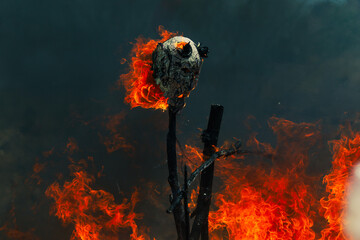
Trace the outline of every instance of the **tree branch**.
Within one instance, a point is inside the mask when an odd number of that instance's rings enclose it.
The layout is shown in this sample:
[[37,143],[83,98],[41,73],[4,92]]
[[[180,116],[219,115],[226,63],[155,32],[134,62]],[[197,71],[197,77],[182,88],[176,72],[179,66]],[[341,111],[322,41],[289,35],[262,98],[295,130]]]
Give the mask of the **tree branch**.
[[174,199],[173,198],[172,204],[168,210],[167,211],[168,213],[172,213],[174,209],[181,201],[184,197],[184,190],[185,188],[189,188],[191,185],[202,172],[206,169],[217,159],[223,157],[227,157],[231,155],[238,154],[248,154],[252,152],[241,150],[240,151],[241,144],[242,143],[238,142],[233,146],[235,147],[228,149],[223,149],[216,152],[206,161],[201,164],[203,165],[200,166],[195,170],[191,173],[186,183],[187,183],[185,187],[185,183],[184,185],[180,190]]

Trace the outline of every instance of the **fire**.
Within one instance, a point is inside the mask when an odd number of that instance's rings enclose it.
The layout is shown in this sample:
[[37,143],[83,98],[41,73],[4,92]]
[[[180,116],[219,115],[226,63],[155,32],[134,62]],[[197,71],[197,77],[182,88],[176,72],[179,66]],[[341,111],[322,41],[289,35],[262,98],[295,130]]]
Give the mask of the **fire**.
[[118,239],[118,234],[121,229],[129,228],[133,231],[129,239],[138,240],[144,240],[145,236],[140,233],[134,219],[138,219],[142,216],[133,212],[135,205],[138,201],[138,194],[136,190],[132,195],[130,201],[125,200],[120,204],[116,203],[113,195],[103,190],[97,190],[90,188],[95,180],[84,171],[78,171],[73,173],[73,179],[64,183],[63,186],[56,182],[49,187],[46,192],[46,196],[55,199],[55,204],[53,207],[53,213],[66,224],[71,223],[76,225],[71,237],[72,240],[89,240]]
[[99,133],[100,140],[101,140],[106,147],[106,148],[109,154],[110,153],[120,150],[118,149],[122,149],[126,151],[131,152],[135,150],[133,146],[129,143],[128,143],[123,135],[122,131],[123,129],[123,125],[122,121],[123,121],[125,117],[125,113],[121,111],[121,113],[114,115],[107,116],[105,126],[106,130],[108,133],[103,135]]
[[[259,144],[264,148],[273,153],[273,165],[269,171],[259,164],[247,166],[234,162],[220,164],[218,174],[224,183],[224,189],[215,197],[215,203],[217,210],[210,213],[210,229],[220,240],[225,232],[229,239],[244,239],[295,240],[308,240],[315,239],[315,233],[312,229],[315,212],[312,208],[317,201],[311,188],[311,182],[305,174],[305,168],[308,158],[308,151],[311,145],[317,141],[318,132],[315,125],[302,123],[298,124],[281,119],[272,118],[270,124],[278,139],[277,149],[270,149],[268,145]],[[255,139],[253,143],[260,144]],[[299,142],[304,143],[299,146]]]
[[210,213],[210,230],[220,239],[222,239],[223,231],[218,236],[217,230],[224,230],[229,239],[289,239],[301,239],[306,240],[315,239],[315,232],[310,228],[314,225],[310,215],[310,207],[313,202],[308,192],[308,186],[302,185],[296,186],[285,176],[279,179],[276,173],[272,172],[263,176],[269,181],[266,184],[263,179],[258,183],[253,182],[236,187],[235,186],[227,187],[224,192],[216,197],[216,203],[218,210]]
[[350,130],[350,136],[342,136],[341,139],[337,140],[331,142],[332,146],[333,156],[332,168],[330,173],[324,177],[324,183],[326,183],[326,192],[329,194],[320,201],[324,215],[328,223],[326,228],[322,230],[321,234],[322,236],[321,240],[333,239],[338,240],[347,239],[345,236],[344,226],[345,224],[344,220],[346,207],[346,194],[348,185],[350,181],[350,174],[356,163],[359,163],[360,155],[360,133],[354,133]]
[[[55,182],[48,187],[45,193],[47,197],[52,198],[55,202],[52,206],[51,213],[58,217],[65,224],[74,224],[74,229],[72,233],[71,240],[115,240],[119,239],[119,235],[122,231],[131,229],[130,240],[144,240],[150,238],[139,229],[135,221],[136,219],[140,219],[143,216],[134,212],[135,206],[139,200],[139,195],[137,189],[132,195],[130,200],[126,199],[120,204],[116,203],[114,196],[109,192],[99,189],[95,189],[91,186],[95,183],[95,177],[86,172],[87,163],[84,159],[77,162],[72,158],[68,157],[72,164],[69,167],[71,171],[72,180],[66,181],[62,186],[59,182]],[[74,138],[69,138],[66,151],[71,155],[79,149]],[[93,161],[93,157],[88,157],[88,160]]]
[[[272,240],[355,240],[346,235],[346,194],[351,183],[351,174],[360,159],[360,133],[349,134],[331,142],[333,159],[331,172],[323,178],[326,188],[326,197],[321,198],[319,191],[316,187],[321,181],[321,177],[308,175],[306,171],[310,154],[321,140],[319,124],[297,123],[277,118],[271,118],[269,124],[277,138],[276,147],[261,142],[253,136],[246,144],[246,148],[265,153],[258,157],[249,155],[219,159],[215,164],[215,187],[213,197],[214,206],[209,215],[209,230],[211,239]],[[119,239],[120,234],[128,233],[128,239],[137,240],[150,239],[143,229],[138,227],[136,222],[143,216],[135,211],[135,206],[140,199],[137,190],[130,197],[119,204],[111,193],[94,188],[95,178],[87,173],[83,167],[76,166],[75,160],[71,158],[72,179],[62,184],[55,182],[46,190],[46,195],[55,201],[51,212],[66,224],[74,224],[71,240],[112,240]],[[203,156],[199,148],[187,145],[180,152],[179,169],[185,163],[192,171],[202,163]],[[106,126],[109,131],[116,129],[123,118],[121,114],[110,119]],[[74,138],[69,138],[66,153],[71,155],[79,149]],[[190,189],[189,206],[192,211],[195,209],[198,190]],[[327,224],[320,233],[313,224],[327,221]],[[35,164],[34,171],[39,173],[44,167]],[[151,192],[161,195],[159,191],[150,186]],[[154,201],[157,205],[159,201],[154,196]],[[86,166],[82,161],[78,164]],[[160,192],[168,192],[168,189]],[[162,205],[162,209],[167,207]]]
[[[191,171],[193,171],[198,167],[200,166],[202,161],[203,161],[203,156],[198,147],[191,146],[189,145],[185,145],[185,151],[184,153],[180,152],[179,154],[179,158],[180,156],[183,162],[184,161],[186,163],[187,167],[189,167]],[[180,165],[179,167],[181,167]]]
[[176,35],[176,34],[168,31],[160,26],[159,29],[160,36],[163,38],[156,40],[150,40],[139,37],[133,47],[131,54],[131,60],[129,61],[130,71],[126,74],[120,75],[120,82],[125,86],[126,92],[125,102],[130,104],[131,108],[138,107],[166,110],[168,106],[167,100],[164,96],[158,85],[154,81],[152,68],[152,54],[159,43],[163,42]]
[[185,45],[189,44],[183,41],[181,42],[179,42],[175,43],[175,47],[179,49],[183,49]]
[[[317,124],[302,123],[298,124],[282,119],[272,118],[270,124],[278,139],[278,144],[275,150],[268,144],[263,144],[254,138],[248,144],[273,155],[272,165],[268,166],[260,163],[243,165],[242,160],[228,158],[220,160],[215,163],[215,176],[221,179],[222,185],[220,192],[215,190],[214,198],[215,202],[215,210],[211,211],[209,217],[209,230],[211,234],[211,239],[233,239],[252,240],[256,239],[279,240],[309,240],[317,238],[312,228],[316,213],[317,200],[312,187],[315,180],[304,173],[308,160],[308,151],[319,139],[319,132]],[[190,166],[197,165],[192,157],[202,158],[195,148],[187,147]]]

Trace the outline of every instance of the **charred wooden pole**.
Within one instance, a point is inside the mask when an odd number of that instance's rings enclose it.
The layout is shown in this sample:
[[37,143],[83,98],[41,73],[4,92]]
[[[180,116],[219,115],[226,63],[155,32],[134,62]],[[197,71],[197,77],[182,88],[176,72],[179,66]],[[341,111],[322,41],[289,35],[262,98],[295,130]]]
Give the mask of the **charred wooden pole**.
[[184,169],[184,204],[185,222],[186,227],[185,238],[187,240],[189,240],[190,234],[190,221],[189,216],[190,218],[188,203],[188,184],[187,186],[188,178],[187,167],[185,164]]
[[[167,158],[169,175],[168,180],[172,193],[170,197],[171,204],[175,196],[177,196],[180,191],[180,187],[178,177],[177,159],[176,144],[176,116],[179,109],[170,106],[168,112],[169,110],[169,131],[167,137]],[[184,216],[184,208],[179,204],[174,208],[173,213],[176,227],[178,236],[178,240],[186,240],[185,236],[186,230],[186,225]]]
[[[197,206],[195,210],[192,215],[195,219],[193,223],[191,232],[190,236],[190,240],[197,240],[201,237],[202,240],[209,240],[208,227],[208,217],[210,208],[212,192],[212,187],[214,171],[214,163],[213,163],[201,173],[200,186],[199,194],[197,202]],[[202,140],[204,143],[204,147],[203,152],[205,161],[211,157],[215,153],[216,149],[214,148],[217,144],[223,113],[223,106],[219,105],[212,105],[211,108],[207,129],[203,132],[202,136]]]
[[[152,54],[152,66],[154,82],[156,83],[167,100],[169,115],[169,132],[167,136],[167,150],[169,177],[168,179],[172,192],[170,200],[172,206],[177,196],[182,193],[179,183],[177,168],[176,137],[176,116],[177,112],[185,107],[185,99],[196,86],[198,81],[203,59],[207,57],[208,47],[203,47],[199,44],[195,44],[191,39],[181,36],[175,36],[162,43],[159,43]],[[174,204],[173,212],[179,240],[187,240],[187,225],[185,219],[185,211],[182,204]]]
[[223,157],[227,157],[236,154],[240,154],[244,155],[251,154],[255,154],[262,155],[266,157],[267,157],[271,156],[262,152],[256,152],[244,150],[241,150],[241,143],[242,142],[238,141],[231,148],[227,149],[223,149],[216,152],[207,160],[202,163],[203,164],[193,171],[184,183],[183,187],[180,189],[180,193],[174,198],[172,203],[170,207],[168,208],[167,213],[172,213],[174,208],[180,203],[183,198],[184,200],[187,195],[185,194],[188,190],[188,189],[199,175],[206,169],[217,159]]

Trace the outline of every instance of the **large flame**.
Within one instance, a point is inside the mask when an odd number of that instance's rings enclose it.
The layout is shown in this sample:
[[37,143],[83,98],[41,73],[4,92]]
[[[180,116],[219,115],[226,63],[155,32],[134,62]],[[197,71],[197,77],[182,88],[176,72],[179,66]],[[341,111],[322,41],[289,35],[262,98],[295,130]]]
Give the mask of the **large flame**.
[[[347,235],[346,228],[346,194],[351,183],[351,174],[360,158],[360,133],[351,133],[331,142],[332,146],[333,159],[331,172],[323,178],[326,188],[326,197],[321,198],[317,186],[321,179],[306,173],[310,154],[321,141],[319,124],[297,123],[282,119],[271,118],[269,122],[270,126],[277,137],[276,149],[269,144],[261,143],[253,136],[247,143],[245,147],[264,154],[258,157],[248,156],[237,158],[226,158],[216,161],[215,176],[219,181],[214,181],[215,187],[213,197],[214,206],[209,215],[209,228],[211,239],[218,240],[264,240],[357,240]],[[120,204],[116,203],[113,195],[103,190],[97,190],[93,188],[95,178],[89,175],[83,168],[72,167],[72,180],[66,182],[62,185],[56,182],[47,189],[46,195],[54,199],[53,213],[65,223],[75,225],[71,240],[111,240],[119,239],[119,234],[128,231],[130,236],[126,239],[141,240],[150,239],[135,223],[142,215],[134,212],[135,205],[139,200],[137,190],[129,200],[125,200]],[[203,156],[198,148],[187,145],[181,152],[182,159],[192,171],[203,162]],[[78,150],[75,140],[69,139],[66,152],[70,155]],[[189,207],[194,210],[198,190],[191,190],[190,202]],[[321,232],[316,229],[326,220],[327,224]],[[154,202],[159,203],[155,198]]]
[[[326,183],[326,190],[328,194],[327,197],[321,199],[320,203],[323,209],[324,215],[328,223],[327,227],[321,231],[322,236],[321,240],[334,239],[334,240],[353,239],[348,236],[345,236],[344,226],[347,224],[344,221],[346,206],[346,196],[347,188],[350,182],[351,173],[356,163],[359,163],[360,155],[360,133],[354,133],[350,130],[349,136],[343,135],[341,139],[332,141],[333,159],[331,172],[324,177],[324,183]],[[357,221],[359,221],[358,217]]]
[[[70,181],[65,181],[62,185],[56,181],[48,187],[45,193],[47,197],[52,198],[55,202],[52,206],[51,212],[66,224],[74,224],[74,229],[72,233],[71,240],[117,240],[122,230],[132,231],[128,239],[135,240],[151,239],[139,229],[135,221],[136,219],[140,219],[143,216],[134,212],[134,208],[139,200],[137,189],[132,195],[130,199],[124,199],[121,204],[116,203],[114,196],[109,192],[99,189],[95,189],[91,186],[94,185],[95,178],[84,170],[88,163],[83,159],[76,163],[70,155],[79,149],[73,138],[70,138],[68,143],[66,152],[70,154],[69,158],[72,163],[70,167],[72,178]],[[92,160],[91,156],[89,159]]]
[[[307,165],[309,149],[319,140],[318,125],[304,123],[298,124],[282,119],[272,118],[270,124],[278,138],[278,144],[276,150],[267,144],[263,144],[254,139],[247,144],[272,154],[272,164],[266,165],[259,163],[247,165],[236,159],[224,159],[216,162],[215,175],[221,179],[223,184],[220,191],[215,193],[215,210],[210,212],[209,219],[209,226],[212,239],[273,240],[308,240],[315,239],[315,233],[312,228],[315,216],[316,198],[312,186],[314,179],[306,176],[305,169]],[[195,148],[187,147],[188,162],[192,167],[195,162],[192,157],[200,157]]]
[[138,240],[144,240],[145,236],[139,234],[139,230],[134,220],[142,216],[134,212],[134,207],[138,200],[138,196],[137,191],[132,195],[130,201],[125,200],[120,204],[115,203],[113,195],[103,190],[96,190],[91,188],[94,178],[90,176],[84,171],[73,172],[73,180],[65,182],[63,186],[56,182],[51,185],[46,191],[46,195],[54,199],[55,203],[53,210],[54,214],[65,223],[71,223],[75,225],[71,240],[101,240],[118,239],[118,233],[121,229],[130,228],[132,232],[129,239]]
[[159,43],[163,42],[176,35],[176,34],[168,31],[160,26],[159,29],[159,33],[162,38],[157,40],[150,40],[139,37],[133,47],[131,54],[131,59],[129,63],[130,67],[130,71],[126,74],[120,75],[120,82],[125,86],[126,92],[125,102],[129,103],[132,108],[137,107],[150,108],[166,110],[168,106],[167,100],[157,84],[155,82],[153,76],[153,72],[151,68],[152,64],[152,54]]

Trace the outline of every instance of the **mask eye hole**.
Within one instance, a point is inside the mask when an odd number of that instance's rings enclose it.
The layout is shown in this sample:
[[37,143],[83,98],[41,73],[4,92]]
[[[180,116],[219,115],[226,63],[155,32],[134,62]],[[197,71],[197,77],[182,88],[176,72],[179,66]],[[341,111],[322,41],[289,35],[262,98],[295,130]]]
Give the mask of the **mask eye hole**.
[[180,42],[182,43],[177,43],[176,47],[179,54],[184,58],[189,58],[191,56],[192,52],[192,48],[190,42],[186,43],[187,42]]

